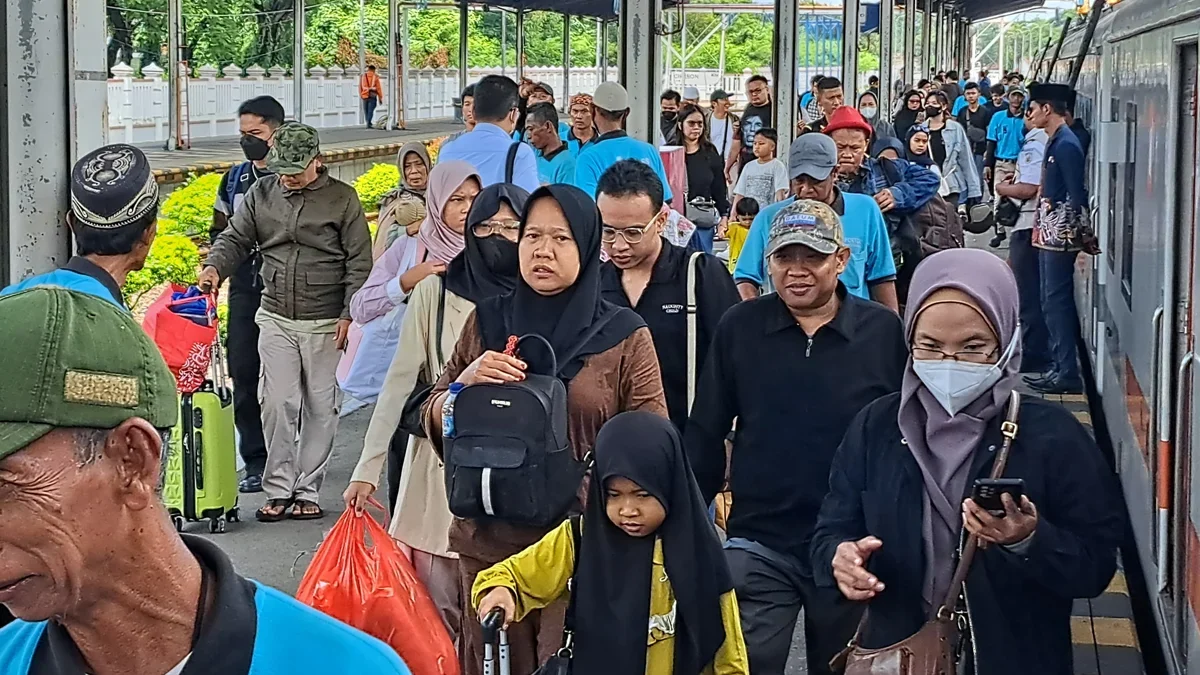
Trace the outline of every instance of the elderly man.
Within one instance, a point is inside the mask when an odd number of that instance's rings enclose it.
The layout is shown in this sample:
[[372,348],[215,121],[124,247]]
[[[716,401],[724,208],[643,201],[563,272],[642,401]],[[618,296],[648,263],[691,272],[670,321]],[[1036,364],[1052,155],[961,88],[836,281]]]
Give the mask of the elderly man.
[[179,418],[175,380],[149,338],[126,312],[106,300],[68,289],[41,287],[0,298],[0,338],[8,359],[25,367],[10,370],[0,397],[0,522],[0,602],[20,619],[0,632],[0,672],[5,675],[168,674],[270,675],[295,672],[408,674],[396,653],[385,645],[274,590],[238,576],[220,548],[200,537],[176,534],[160,496],[168,434]]
[[66,219],[75,240],[76,253],[63,268],[29,278],[2,291],[1,295],[37,286],[55,286],[82,290],[124,307],[122,289],[129,273],[142,269],[157,232],[157,214],[159,190],[148,160],[142,151],[129,145],[118,144],[103,147],[88,154],[76,163],[71,174],[71,207]]
[[525,133],[529,143],[537,152],[539,178],[542,184],[570,184],[574,180],[575,170],[575,158],[558,132],[559,122],[557,112],[552,104],[543,102],[532,105],[527,112]]
[[317,501],[338,425],[339,393],[335,373],[349,333],[351,298],[366,280],[371,268],[371,238],[357,194],[352,187],[331,177],[321,162],[318,134],[312,127],[291,122],[276,130],[266,167],[276,175],[262,177],[246,195],[242,206],[213,243],[199,282],[202,288],[217,288],[258,246],[262,259],[263,298],[256,319],[260,329],[259,348],[263,371],[260,393],[267,458],[262,483],[268,501],[256,516],[266,523],[288,518],[315,519],[324,515]]

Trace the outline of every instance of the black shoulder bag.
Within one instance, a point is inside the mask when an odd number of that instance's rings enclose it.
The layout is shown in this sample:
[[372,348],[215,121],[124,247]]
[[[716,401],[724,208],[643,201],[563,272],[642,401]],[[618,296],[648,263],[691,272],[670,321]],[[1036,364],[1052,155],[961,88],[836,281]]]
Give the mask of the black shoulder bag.
[[[422,372],[413,390],[404,404],[399,429],[407,433],[420,438],[427,438],[422,422],[422,408],[428,399],[437,379],[432,373],[427,376]],[[442,276],[440,294],[437,307],[435,336],[435,351],[439,364],[444,363],[442,343],[445,313],[446,285]]]

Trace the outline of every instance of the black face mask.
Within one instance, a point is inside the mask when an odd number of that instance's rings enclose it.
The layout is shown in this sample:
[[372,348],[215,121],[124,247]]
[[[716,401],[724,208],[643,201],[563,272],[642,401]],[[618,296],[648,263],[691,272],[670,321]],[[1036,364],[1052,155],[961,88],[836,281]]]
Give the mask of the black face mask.
[[927,118],[933,118],[942,115],[943,110],[939,107],[933,106],[929,106],[925,108],[925,113]]
[[673,111],[662,111],[662,118],[665,120],[671,121],[675,120],[677,116],[677,112]]
[[509,240],[498,234],[494,234],[487,237],[477,239],[479,250],[485,264],[490,272],[497,276],[507,277],[517,275],[519,268],[518,244]]
[[240,139],[240,146],[246,158],[251,161],[259,161],[263,160],[267,157],[269,150],[269,145],[265,140],[251,135],[242,135]]

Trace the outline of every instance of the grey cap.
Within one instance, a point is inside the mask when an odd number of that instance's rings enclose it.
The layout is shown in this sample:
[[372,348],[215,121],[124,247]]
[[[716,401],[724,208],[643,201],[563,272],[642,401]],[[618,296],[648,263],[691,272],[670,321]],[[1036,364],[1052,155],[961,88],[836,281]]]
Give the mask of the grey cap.
[[540,89],[550,96],[551,98],[555,98],[555,94],[554,90],[551,85],[543,81],[544,82],[537,82],[534,86],[534,90]]
[[802,175],[806,175],[818,180],[826,180],[838,164],[837,149],[833,140],[828,136],[821,133],[812,132],[803,134],[792,143],[789,150],[789,178],[794,180]]
[[593,96],[593,104],[598,108],[611,112],[619,112],[627,110],[629,106],[628,94],[625,88],[617,82],[607,81],[597,87]]
[[698,88],[694,86],[687,86],[683,88],[682,98],[688,100],[699,100],[700,96]]
[[721,100],[726,100],[730,99],[730,94],[722,89],[717,89],[711,94],[710,99],[713,102]]
[[776,214],[770,227],[765,255],[769,257],[781,249],[793,245],[802,245],[822,254],[829,255],[835,253],[844,246],[844,234],[840,218],[830,206],[822,202],[811,200],[796,200]]
[[1013,94],[1018,94],[1025,98],[1028,98],[1028,93],[1025,89],[1018,85],[1011,85],[1006,93],[1006,96],[1010,96]]

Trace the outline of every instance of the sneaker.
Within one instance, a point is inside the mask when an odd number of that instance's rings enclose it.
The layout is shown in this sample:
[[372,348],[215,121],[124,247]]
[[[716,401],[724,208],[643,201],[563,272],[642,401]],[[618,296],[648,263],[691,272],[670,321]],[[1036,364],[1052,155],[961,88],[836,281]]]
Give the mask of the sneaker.
[[239,492],[245,494],[250,494],[263,492],[262,481],[262,476],[257,474],[249,474],[239,482]]
[[1006,239],[1006,235],[1003,233],[997,233],[989,242],[989,247],[994,248],[999,248]]
[[1065,382],[1057,379],[1053,379],[1029,384],[1029,387],[1040,393],[1051,395],[1058,395],[1083,394],[1083,387],[1081,382]]

